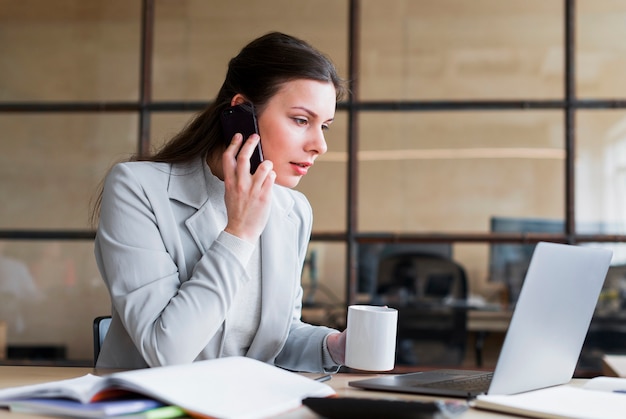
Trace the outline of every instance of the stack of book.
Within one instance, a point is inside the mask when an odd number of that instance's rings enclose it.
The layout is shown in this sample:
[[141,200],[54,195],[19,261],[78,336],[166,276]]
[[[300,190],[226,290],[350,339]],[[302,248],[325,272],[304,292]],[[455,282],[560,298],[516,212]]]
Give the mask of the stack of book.
[[327,397],[336,395],[334,390],[326,384],[253,359],[242,357],[230,357],[181,365],[117,372],[104,376],[89,374],[76,378],[0,390],[0,405],[15,411],[66,417],[112,417],[124,415],[124,419],[167,419],[185,416],[204,418],[243,418],[252,419],[270,417],[301,406],[303,399],[309,397]]

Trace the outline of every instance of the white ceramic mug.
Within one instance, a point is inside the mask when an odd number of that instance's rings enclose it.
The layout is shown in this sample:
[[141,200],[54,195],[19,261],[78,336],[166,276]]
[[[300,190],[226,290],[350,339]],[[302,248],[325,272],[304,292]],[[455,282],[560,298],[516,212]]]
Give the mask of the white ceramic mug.
[[345,365],[351,368],[372,371],[387,371],[394,368],[395,359],[397,324],[398,313],[396,309],[386,307],[363,305],[353,305],[348,307],[346,346]]

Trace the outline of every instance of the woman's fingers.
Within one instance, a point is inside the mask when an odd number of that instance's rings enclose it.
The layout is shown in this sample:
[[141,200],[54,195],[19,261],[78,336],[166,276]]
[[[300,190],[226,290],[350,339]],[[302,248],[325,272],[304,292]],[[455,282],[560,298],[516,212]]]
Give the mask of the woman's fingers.
[[242,139],[240,134],[236,134],[223,155],[223,161],[225,192],[225,197],[228,219],[226,231],[243,239],[254,242],[264,229],[268,219],[271,204],[272,188],[276,177],[271,161],[264,161],[253,175],[250,174],[250,158],[259,141],[259,136],[254,134],[241,146]]
[[[243,144],[236,155],[237,165],[237,170],[246,171],[250,172],[250,159],[255,149],[259,143],[260,137],[256,134],[252,134]],[[238,137],[242,134],[237,134]]]
[[242,139],[243,141],[242,135],[238,133],[234,135],[230,143],[226,149],[223,154],[222,163],[223,169],[226,174],[235,170],[237,165],[236,160],[238,151],[241,147]]

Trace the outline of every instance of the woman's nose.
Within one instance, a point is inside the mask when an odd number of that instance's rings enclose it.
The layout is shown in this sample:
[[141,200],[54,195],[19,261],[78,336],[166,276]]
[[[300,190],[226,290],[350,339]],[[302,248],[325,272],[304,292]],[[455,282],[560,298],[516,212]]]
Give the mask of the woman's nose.
[[314,151],[320,155],[326,153],[327,149],[328,149],[324,133],[322,129],[316,130],[314,134],[309,143],[309,151]]

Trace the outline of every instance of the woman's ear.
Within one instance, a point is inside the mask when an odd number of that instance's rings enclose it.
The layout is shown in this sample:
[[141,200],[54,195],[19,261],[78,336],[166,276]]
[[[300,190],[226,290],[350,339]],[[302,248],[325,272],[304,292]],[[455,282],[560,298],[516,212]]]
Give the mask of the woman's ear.
[[231,100],[231,106],[235,106],[247,102],[246,98],[241,94],[237,93]]

